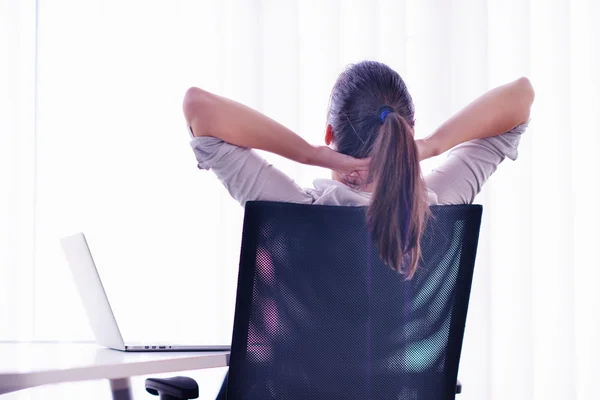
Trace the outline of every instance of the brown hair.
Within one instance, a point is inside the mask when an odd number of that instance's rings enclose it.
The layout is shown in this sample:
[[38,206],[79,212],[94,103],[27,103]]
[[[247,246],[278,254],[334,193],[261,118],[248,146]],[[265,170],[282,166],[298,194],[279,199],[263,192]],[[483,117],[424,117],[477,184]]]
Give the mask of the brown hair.
[[421,254],[420,241],[429,212],[426,187],[421,174],[417,149],[413,134],[414,120],[414,106],[405,84],[399,75],[385,64],[369,61],[349,66],[339,77],[332,92],[328,119],[333,131],[333,142],[339,152],[358,158],[371,157],[369,176],[365,184],[371,183],[373,188],[371,203],[367,211],[367,222],[371,236],[383,261],[410,280],[417,269]]

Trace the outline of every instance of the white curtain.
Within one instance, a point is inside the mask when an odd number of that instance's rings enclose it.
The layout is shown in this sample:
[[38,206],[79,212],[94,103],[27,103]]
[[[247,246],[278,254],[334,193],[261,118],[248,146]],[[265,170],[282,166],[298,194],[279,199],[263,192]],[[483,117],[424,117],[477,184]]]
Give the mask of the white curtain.
[[[185,88],[195,85],[245,103],[282,122],[315,144],[322,141],[328,97],[336,76],[349,63],[372,58],[389,64],[404,76],[417,106],[417,136],[424,136],[483,91],[521,76],[529,76],[537,92],[530,127],[521,143],[519,160],[504,162],[475,201],[484,205],[484,217],[459,376],[465,387],[461,399],[596,399],[596,381],[600,375],[599,215],[600,87],[600,4],[594,0],[358,0],[96,1],[56,0],[0,0],[0,294],[0,340],[90,340],[92,336],[58,244],[60,236],[85,231],[121,328],[127,340],[229,341],[231,331],[243,210],[230,198],[212,174],[196,169],[180,107]],[[305,186],[328,171],[296,165],[273,155],[266,157]],[[444,156],[422,164],[425,171],[442,160]]]
[[26,1],[0,0],[0,340],[31,339],[33,334],[34,304],[35,294],[33,290],[34,264],[34,219],[36,195],[35,188],[35,90],[36,46],[35,1]]

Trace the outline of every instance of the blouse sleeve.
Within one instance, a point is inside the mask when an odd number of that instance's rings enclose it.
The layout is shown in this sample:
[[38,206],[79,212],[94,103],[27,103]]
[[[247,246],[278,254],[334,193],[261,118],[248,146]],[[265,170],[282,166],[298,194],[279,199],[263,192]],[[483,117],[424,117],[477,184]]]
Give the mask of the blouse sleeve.
[[199,169],[212,170],[234,199],[244,206],[247,201],[257,200],[302,203],[311,204],[313,200],[312,196],[296,184],[292,179],[270,164],[256,152],[248,148],[236,146],[213,137],[204,136],[192,138],[190,144],[193,150],[198,164]]

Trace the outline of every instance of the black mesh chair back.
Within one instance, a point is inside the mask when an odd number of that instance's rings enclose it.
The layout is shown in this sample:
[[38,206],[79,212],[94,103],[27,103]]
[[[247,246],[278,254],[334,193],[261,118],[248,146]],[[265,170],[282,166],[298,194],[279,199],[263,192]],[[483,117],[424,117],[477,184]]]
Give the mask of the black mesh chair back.
[[483,207],[476,205],[434,206],[422,242],[423,265],[410,282],[382,263],[366,229],[365,208],[305,205],[267,202],[248,202],[245,214],[229,375],[226,391],[228,399],[360,399],[433,400],[454,399],[456,381]]

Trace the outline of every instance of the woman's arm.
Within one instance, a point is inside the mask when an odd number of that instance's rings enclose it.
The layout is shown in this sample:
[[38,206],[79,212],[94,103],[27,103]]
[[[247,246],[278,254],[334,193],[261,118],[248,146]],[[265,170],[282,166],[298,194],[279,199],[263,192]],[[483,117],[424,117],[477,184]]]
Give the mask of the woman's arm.
[[422,159],[439,155],[459,144],[474,139],[492,137],[506,132],[519,125],[528,121],[530,114],[530,109],[534,99],[534,90],[528,78],[521,78],[515,81],[491,90],[475,100],[439,127],[434,133],[427,137],[417,141]]
[[211,93],[198,88],[191,88],[186,92],[183,105],[184,115],[195,136],[211,136],[238,146],[263,150],[277,154],[297,162],[332,169],[344,174],[357,170],[363,170],[368,168],[368,160],[358,160],[336,152],[325,146],[312,146],[302,138],[287,128],[257,111],[234,101]]

